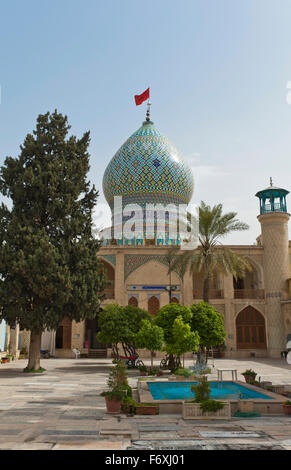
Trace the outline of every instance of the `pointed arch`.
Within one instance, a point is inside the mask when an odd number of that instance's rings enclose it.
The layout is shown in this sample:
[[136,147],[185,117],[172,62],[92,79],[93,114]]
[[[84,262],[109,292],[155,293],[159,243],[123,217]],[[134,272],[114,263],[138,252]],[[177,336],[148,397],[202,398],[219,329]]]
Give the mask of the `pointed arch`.
[[138,298],[137,300],[136,296],[131,296],[128,300],[128,305],[135,306],[133,307],[138,307]]
[[239,312],[236,318],[236,333],[237,349],[267,349],[266,334],[266,330],[265,319],[263,315],[255,308],[249,305]]
[[160,301],[158,297],[154,295],[148,298],[148,311],[151,315],[155,316],[160,308]]

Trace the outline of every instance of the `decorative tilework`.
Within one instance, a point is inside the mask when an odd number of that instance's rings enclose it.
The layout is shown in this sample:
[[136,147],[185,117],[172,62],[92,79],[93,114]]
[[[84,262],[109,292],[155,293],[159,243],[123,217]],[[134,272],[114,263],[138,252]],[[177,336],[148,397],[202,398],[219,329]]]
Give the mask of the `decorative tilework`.
[[190,168],[184,163],[175,147],[158,131],[152,122],[144,122],[141,128],[136,131],[121,147],[110,162],[105,171],[103,179],[103,190],[107,201],[112,209],[114,196],[123,196],[124,205],[130,202],[135,202],[142,205],[146,203],[189,203],[193,192],[193,177]]
[[[126,279],[131,273],[144,264],[148,262],[153,260],[158,262],[168,267],[168,264],[164,255],[125,255],[124,264],[124,279]],[[178,271],[175,270],[179,277],[181,277]]]
[[116,255],[102,255],[102,259],[103,258],[108,261],[115,266],[116,266]]

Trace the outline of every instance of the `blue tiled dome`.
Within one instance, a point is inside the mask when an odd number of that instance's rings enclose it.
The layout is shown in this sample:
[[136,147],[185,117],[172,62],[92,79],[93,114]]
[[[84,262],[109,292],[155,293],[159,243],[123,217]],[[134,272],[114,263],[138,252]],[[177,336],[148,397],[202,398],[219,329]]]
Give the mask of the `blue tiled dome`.
[[161,203],[165,204],[174,203],[188,204],[192,196],[194,184],[191,170],[185,163],[174,146],[157,129],[151,121],[145,121],[141,127],[124,143],[114,156],[106,168],[103,179],[103,191],[107,201],[112,209],[114,196],[123,196],[123,204],[134,203],[142,205],[146,203]]

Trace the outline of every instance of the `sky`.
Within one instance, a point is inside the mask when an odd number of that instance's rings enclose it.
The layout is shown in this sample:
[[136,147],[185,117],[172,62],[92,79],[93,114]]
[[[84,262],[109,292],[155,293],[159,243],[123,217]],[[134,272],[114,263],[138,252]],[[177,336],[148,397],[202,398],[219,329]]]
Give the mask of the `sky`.
[[35,128],[37,115],[56,110],[68,116],[72,134],[80,137],[89,129],[91,133],[89,178],[99,191],[98,224],[105,227],[110,218],[102,190],[102,179],[105,168],[117,150],[133,132],[139,128],[145,116],[146,106],[135,106],[134,95],[141,93],[150,85],[151,94],[151,117],[157,127],[178,149],[192,169],[195,183],[193,202],[198,204],[202,200],[211,205],[222,203],[224,212],[236,211],[239,219],[249,224],[250,230],[230,235],[223,242],[231,244],[253,244],[260,233],[258,220],[259,202],[254,193],[268,186],[271,175],[275,186],[291,189],[291,0],[120,0],[9,0],[0,0],[0,79],[1,93],[0,116],[0,166],[7,155],[17,157],[25,136]]

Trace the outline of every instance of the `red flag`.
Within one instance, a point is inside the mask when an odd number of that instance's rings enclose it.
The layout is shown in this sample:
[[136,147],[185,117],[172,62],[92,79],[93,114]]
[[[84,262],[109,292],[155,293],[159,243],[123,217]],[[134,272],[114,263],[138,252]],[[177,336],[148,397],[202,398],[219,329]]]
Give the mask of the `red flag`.
[[142,104],[145,100],[149,99],[150,93],[150,88],[149,88],[141,94],[140,95],[136,95],[134,96],[136,105],[138,105]]

